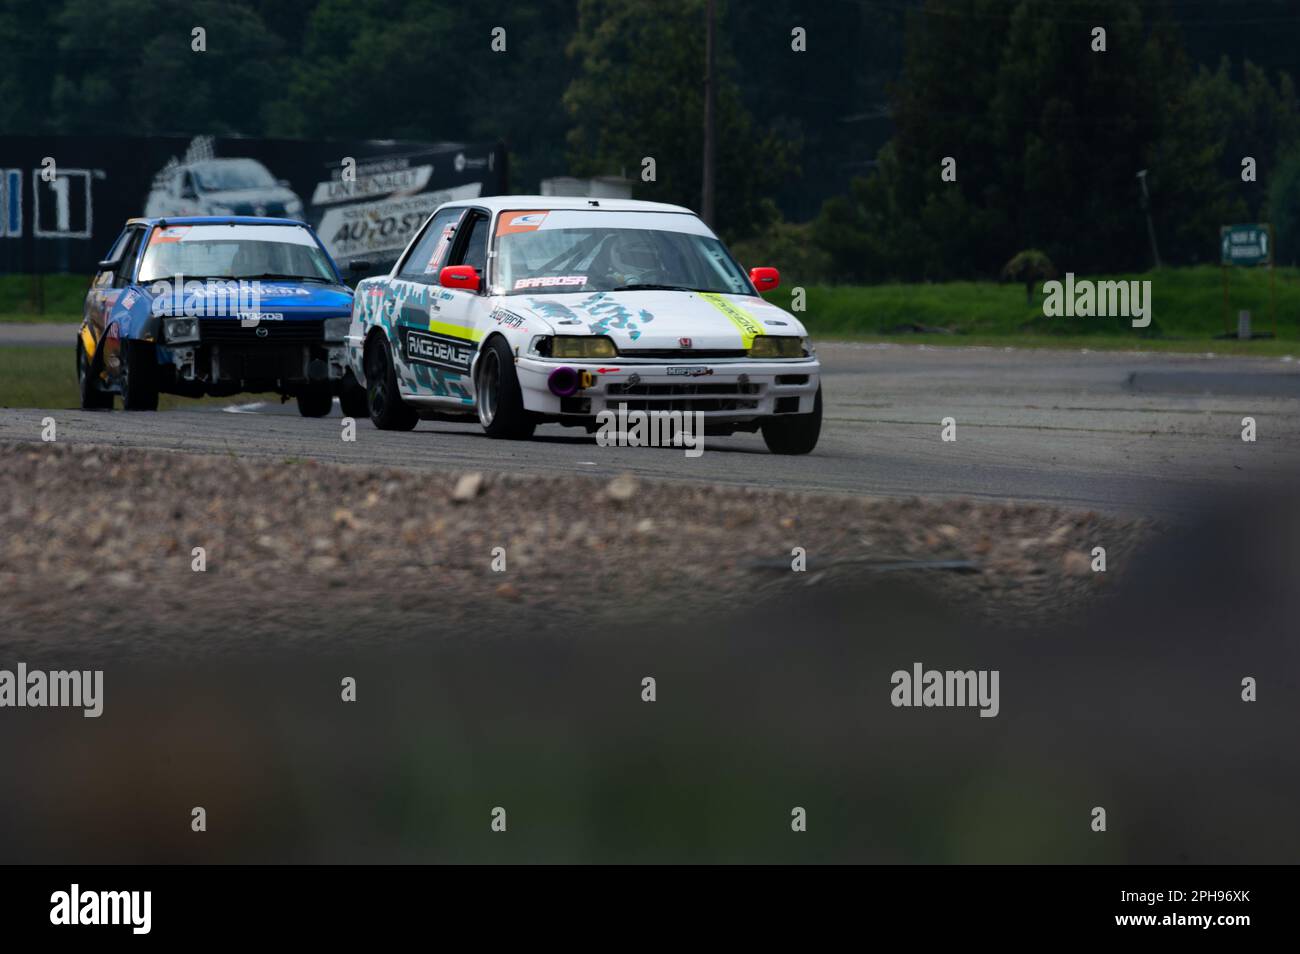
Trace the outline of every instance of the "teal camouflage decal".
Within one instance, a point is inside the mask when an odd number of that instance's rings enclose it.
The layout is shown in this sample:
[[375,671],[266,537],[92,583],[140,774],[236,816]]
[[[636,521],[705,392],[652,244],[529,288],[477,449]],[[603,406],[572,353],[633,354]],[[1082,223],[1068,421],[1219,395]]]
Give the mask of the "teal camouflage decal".
[[641,336],[640,325],[654,321],[654,314],[642,309],[636,314],[616,300],[609,298],[606,292],[597,292],[572,307],[542,298],[529,298],[529,304],[541,317],[561,323],[583,322],[583,316],[577,312],[585,312],[587,328],[594,334],[604,334],[610,329],[626,330],[633,342]]
[[[402,324],[423,329],[428,327],[427,314],[423,321],[401,321],[402,313],[408,304],[413,306],[412,311],[428,305],[432,287],[417,283],[394,281],[388,287],[378,284],[366,287],[364,295],[358,294],[364,326],[368,328],[376,325],[384,329],[392,348],[399,339],[398,326]],[[401,385],[411,393],[453,398],[465,405],[472,405],[473,399],[468,389],[465,376],[443,369],[418,364],[403,367]]]
[[[608,299],[605,292],[598,292],[577,305],[598,319],[588,325],[589,330],[595,333],[603,333],[612,328],[627,331],[633,342],[640,337],[641,332],[634,320],[632,311],[617,301]],[[643,308],[636,317],[643,323],[653,322],[653,315]]]

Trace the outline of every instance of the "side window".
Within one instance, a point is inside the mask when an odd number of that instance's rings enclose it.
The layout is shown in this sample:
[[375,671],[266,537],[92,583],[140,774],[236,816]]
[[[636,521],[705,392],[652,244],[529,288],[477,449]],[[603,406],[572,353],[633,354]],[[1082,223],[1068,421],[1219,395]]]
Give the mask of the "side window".
[[[119,255],[123,250],[132,233],[131,229],[124,229],[115,241],[108,254],[104,256],[103,261],[120,261]],[[93,284],[97,287],[104,287],[110,285],[115,277],[115,269],[108,269],[97,272]]]
[[477,269],[481,277],[485,273],[486,264],[489,219],[481,213],[475,212],[469,226],[469,233],[459,253],[451,264],[464,265],[470,265]]
[[113,287],[118,288],[126,287],[130,282],[137,252],[139,248],[141,238],[146,230],[139,228],[135,228],[130,230],[124,250],[113,280]]
[[440,269],[447,264],[447,253],[454,237],[456,225],[465,211],[460,208],[450,208],[436,213],[398,271],[398,277],[403,280],[435,285]]

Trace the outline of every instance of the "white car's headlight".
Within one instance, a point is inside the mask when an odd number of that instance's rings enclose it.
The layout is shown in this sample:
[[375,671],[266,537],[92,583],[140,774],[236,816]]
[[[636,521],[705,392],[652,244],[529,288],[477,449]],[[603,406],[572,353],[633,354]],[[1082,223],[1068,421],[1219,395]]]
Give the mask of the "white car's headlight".
[[576,360],[591,359],[613,359],[618,357],[618,350],[612,339],[603,335],[582,336],[578,335],[537,335],[532,338],[527,350],[527,354],[541,357]]
[[326,319],[324,323],[324,340],[328,342],[340,342],[345,339],[351,322],[351,315],[347,315]]
[[163,330],[163,335],[165,343],[175,343],[194,342],[199,340],[199,320],[194,317],[169,317],[164,319]]
[[804,344],[802,338],[791,336],[782,336],[760,335],[753,339],[749,354],[750,358],[792,358],[804,356]]

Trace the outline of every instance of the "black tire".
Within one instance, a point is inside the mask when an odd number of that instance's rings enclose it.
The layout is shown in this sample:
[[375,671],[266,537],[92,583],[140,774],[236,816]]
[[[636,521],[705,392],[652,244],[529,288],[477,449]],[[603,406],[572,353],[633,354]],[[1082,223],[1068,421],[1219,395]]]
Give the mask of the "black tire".
[[375,427],[381,430],[409,431],[415,427],[419,419],[417,413],[403,401],[399,393],[395,370],[387,337],[375,336],[367,343],[364,356],[369,416]]
[[134,411],[157,411],[159,398],[159,372],[155,345],[151,342],[136,340],[122,341],[122,365],[121,386],[124,409]]
[[820,433],[822,420],[822,393],[819,385],[815,399],[813,412],[809,414],[783,416],[764,421],[761,426],[762,434],[768,448],[773,454],[792,455],[809,454],[817,445]]
[[508,439],[529,439],[536,428],[536,420],[523,406],[521,390],[514,364],[514,357],[504,339],[495,336],[483,351],[475,371],[476,406],[481,424],[489,437]]
[[76,346],[76,360],[77,376],[81,408],[89,410],[112,410],[114,403],[114,394],[100,390],[98,362],[90,360],[86,355],[82,341],[79,335]]
[[305,386],[296,396],[297,407],[301,416],[311,418],[320,418],[329,415],[333,408],[333,397],[330,386],[326,383],[315,383]]
[[342,415],[356,419],[363,419],[369,417],[369,406],[366,389],[362,388],[353,375],[351,371],[346,371],[341,385],[339,397]]

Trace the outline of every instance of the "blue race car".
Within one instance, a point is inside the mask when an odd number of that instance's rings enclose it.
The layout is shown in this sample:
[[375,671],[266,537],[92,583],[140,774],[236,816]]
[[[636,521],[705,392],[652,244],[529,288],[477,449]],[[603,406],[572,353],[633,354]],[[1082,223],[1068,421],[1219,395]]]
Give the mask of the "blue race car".
[[127,410],[157,410],[159,392],[192,397],[231,395],[244,392],[273,392],[296,399],[301,415],[318,418],[329,413],[337,395],[345,416],[367,416],[366,396],[348,368],[344,344],[352,309],[352,293],[310,226],[291,219],[221,216],[130,219],[99,268],[86,297],[83,321],[76,346],[81,407],[110,410],[118,393]]

